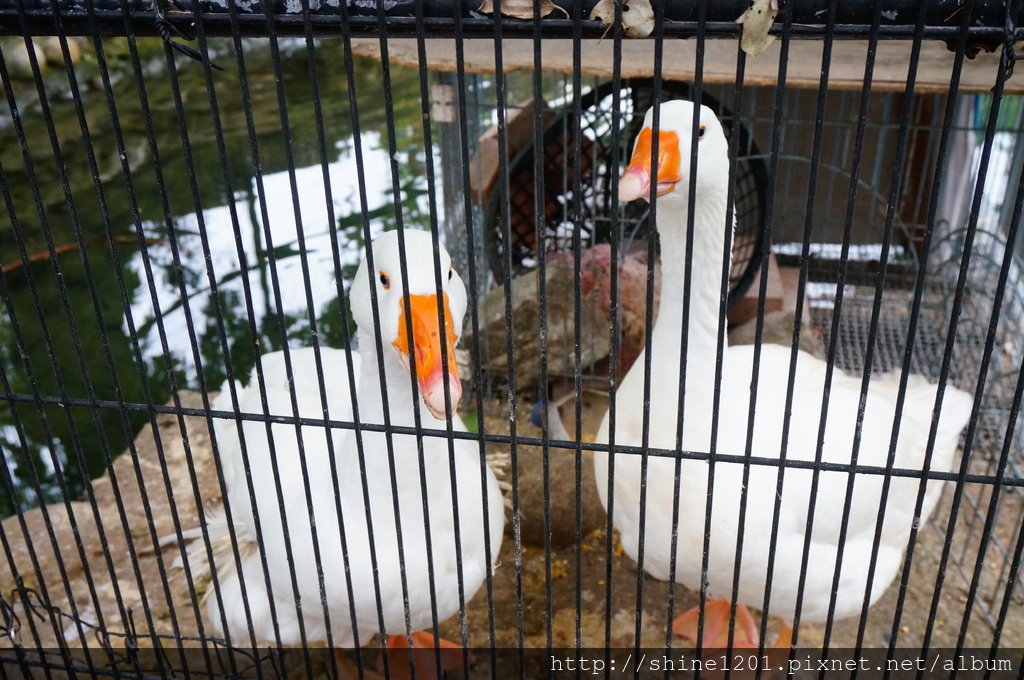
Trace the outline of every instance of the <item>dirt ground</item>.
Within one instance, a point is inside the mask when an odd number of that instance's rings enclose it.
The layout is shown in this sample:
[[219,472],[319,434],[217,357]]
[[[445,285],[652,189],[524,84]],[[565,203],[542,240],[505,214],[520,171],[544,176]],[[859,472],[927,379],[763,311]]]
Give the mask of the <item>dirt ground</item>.
[[[175,533],[175,512],[183,528],[195,527],[197,510],[177,418],[162,414],[156,421],[166,465],[161,462],[153,432],[147,425],[136,439],[137,456],[123,455],[112,466],[125,512],[123,526],[110,477],[94,481],[93,492],[105,534],[101,538],[89,499],[71,503],[78,539],[62,504],[24,513],[24,524],[15,516],[3,521],[3,533],[23,589],[4,558],[0,579],[4,601],[2,626],[13,633],[2,641],[56,647],[58,634],[73,648],[86,636],[91,647],[103,628],[112,647],[126,644],[126,632],[133,627],[138,644],[146,646],[146,632],[190,637],[204,634],[197,604],[202,593],[190,590],[182,571],[169,568],[171,555],[159,560],[151,538]],[[589,460],[582,465],[581,540],[577,554],[572,530],[575,502],[573,453],[551,450],[552,510],[551,580],[547,580],[544,542],[541,450],[523,446],[518,449],[521,549],[517,556],[509,522],[493,581],[494,643],[499,647],[517,647],[521,603],[523,644],[543,648],[549,632],[554,646],[573,646],[578,628],[583,647],[605,646],[607,603],[606,518],[597,498]],[[919,646],[926,626],[942,544],[941,535],[946,519],[935,516],[919,535],[902,618],[899,646]],[[617,548],[612,537],[610,635],[612,646],[633,647],[637,607],[637,574],[634,563]],[[955,567],[948,568],[931,645],[954,646],[967,600],[967,583]],[[198,494],[213,507],[220,497],[205,420],[187,416],[188,441],[199,484]],[[641,643],[663,646],[667,622],[668,584],[647,577],[643,582]],[[898,589],[892,586],[870,612],[866,635],[867,647],[886,646]],[[469,637],[473,647],[490,646],[487,596],[483,587],[467,605]],[[1024,607],[1015,601],[1001,640],[1003,647],[1024,648]],[[970,648],[991,644],[992,629],[975,607],[965,644]],[[967,550],[966,568],[973,567],[980,522],[968,531],[958,527],[954,546]],[[493,401],[483,419],[488,433],[507,432],[508,420],[500,401]],[[838,621],[832,634],[832,647],[853,646],[857,621]],[[1003,536],[1015,535],[1019,507],[1005,506],[995,530]],[[594,432],[605,407],[595,396],[584,410],[584,432]],[[822,627],[805,625],[798,631],[801,648],[819,646],[823,637]],[[674,590],[676,614],[696,604],[696,594],[679,587]],[[522,403],[518,434],[538,438],[541,432],[527,421],[530,404]],[[990,550],[985,578],[999,578],[1001,563]],[[458,618],[443,623],[442,633],[451,639],[459,639]],[[201,406],[199,395],[183,394],[184,406]],[[138,480],[144,480],[147,498],[144,503]],[[21,592],[35,611],[29,615]],[[53,529],[52,537],[46,527],[45,512]],[[120,612],[130,610],[129,626]],[[39,561],[33,563],[29,540]],[[62,570],[70,586],[63,587]],[[550,588],[550,616],[546,592]]]

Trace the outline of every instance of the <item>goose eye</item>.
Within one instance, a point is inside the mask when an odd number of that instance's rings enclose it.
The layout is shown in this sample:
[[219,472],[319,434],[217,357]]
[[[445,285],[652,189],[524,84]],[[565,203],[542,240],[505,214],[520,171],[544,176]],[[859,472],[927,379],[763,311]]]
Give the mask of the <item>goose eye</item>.
[[699,128],[698,137],[699,140],[704,138],[705,132],[705,125],[701,124]]
[[453,275],[453,270],[450,266],[448,273],[448,280],[451,280]]
[[385,272],[381,271],[379,275],[380,282],[386,291],[390,289],[390,278]]

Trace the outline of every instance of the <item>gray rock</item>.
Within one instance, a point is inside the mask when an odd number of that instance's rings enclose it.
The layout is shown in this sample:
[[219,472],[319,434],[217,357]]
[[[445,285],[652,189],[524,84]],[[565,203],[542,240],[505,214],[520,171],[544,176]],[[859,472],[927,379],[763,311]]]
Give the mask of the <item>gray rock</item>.
[[[16,38],[3,38],[1,44],[5,62],[10,76],[15,79],[33,79],[34,76],[25,42],[21,37]],[[37,41],[33,45],[35,55],[41,72],[45,72],[47,60],[45,54]]]
[[[606,526],[606,516],[597,494],[591,455],[584,450],[581,460],[581,485],[578,493],[575,484],[575,449],[549,448],[548,465],[550,496],[550,526],[552,547],[572,546],[575,542],[575,524],[577,496],[580,503],[581,537]],[[520,511],[521,534],[524,544],[543,548],[545,541],[545,521],[543,456],[541,447],[518,447],[518,480]]]

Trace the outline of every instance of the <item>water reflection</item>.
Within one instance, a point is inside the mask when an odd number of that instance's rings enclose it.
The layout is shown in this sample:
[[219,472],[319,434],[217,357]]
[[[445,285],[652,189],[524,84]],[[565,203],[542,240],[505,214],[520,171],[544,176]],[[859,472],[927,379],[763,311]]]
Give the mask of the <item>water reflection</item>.
[[[45,82],[61,159],[55,156],[33,82],[16,82],[12,94],[23,123],[29,163],[13,152],[20,142],[5,110],[0,142],[8,150],[2,167],[7,219],[0,223],[0,298],[0,365],[3,389],[24,397],[0,408],[0,443],[14,479],[14,493],[0,492],[0,514],[11,514],[16,502],[25,506],[61,498],[61,475],[72,498],[80,495],[85,479],[102,473],[106,455],[117,456],[147,419],[146,412],[34,404],[36,395],[133,402],[166,402],[173,388],[220,387],[229,361],[236,375],[247,376],[257,352],[310,344],[310,314],[316,319],[322,343],[340,347],[346,320],[340,317],[331,230],[337,232],[342,277],[354,274],[363,242],[353,137],[340,41],[322,41],[315,50],[328,158],[320,159],[307,54],[302,41],[284,43],[281,54],[297,197],[294,202],[269,46],[263,41],[245,41],[244,53],[259,156],[259,173],[250,148],[242,88],[229,41],[212,45],[226,69],[214,79],[228,168],[223,173],[206,84],[199,66],[179,61],[179,80],[191,162],[185,151],[171,82],[160,46],[141,40],[145,92],[138,90],[124,41],[108,40],[102,46],[112,74],[117,128],[100,84],[96,50],[89,43],[75,73],[83,89],[83,110],[99,170],[100,202],[74,102],[63,95],[69,86],[65,75],[50,73]],[[359,59],[355,68],[371,233],[376,234],[395,224],[380,64]],[[429,226],[418,71],[392,66],[402,219],[410,227]],[[331,221],[320,160],[327,163],[335,220]],[[311,309],[307,304],[299,253],[308,260]],[[224,356],[214,308],[220,308],[230,356]],[[124,139],[127,178],[114,139],[118,127]],[[152,113],[154,150],[148,137],[143,95]],[[276,263],[281,298],[274,296],[269,263]],[[247,308],[243,279],[250,284],[252,319]],[[195,329],[199,357],[193,352],[188,323]],[[301,221],[306,243],[299,242],[296,215]],[[218,292],[214,301],[208,265]],[[108,229],[117,246],[107,247]],[[33,263],[22,266],[22,251]]]

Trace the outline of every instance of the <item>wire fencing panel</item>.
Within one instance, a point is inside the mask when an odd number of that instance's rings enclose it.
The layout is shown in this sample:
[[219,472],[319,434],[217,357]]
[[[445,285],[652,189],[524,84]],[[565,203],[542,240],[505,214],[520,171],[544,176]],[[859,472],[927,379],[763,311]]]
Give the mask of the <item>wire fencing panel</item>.
[[[755,15],[771,5],[723,2],[412,3],[284,4],[269,14],[261,3],[28,2],[0,2],[4,217],[0,227],[0,447],[3,457],[0,647],[5,671],[167,676],[174,671],[253,676],[531,677],[577,671],[663,676],[675,670],[821,673],[816,659],[868,659],[861,671],[882,676],[938,649],[943,674],[1018,672],[1024,590],[1019,579],[1024,520],[1021,428],[1024,304],[1019,226],[1024,205],[1021,76],[1015,72],[1021,3],[824,3],[784,2],[759,37]],[[740,649],[748,667],[692,664]]]

